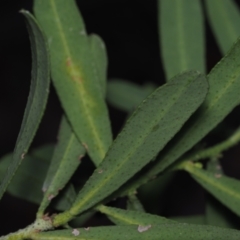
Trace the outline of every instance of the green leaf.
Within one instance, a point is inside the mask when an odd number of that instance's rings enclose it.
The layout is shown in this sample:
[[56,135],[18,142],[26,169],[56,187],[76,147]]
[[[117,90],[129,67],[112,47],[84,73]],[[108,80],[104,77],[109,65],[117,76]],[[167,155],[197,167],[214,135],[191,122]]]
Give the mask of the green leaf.
[[144,99],[151,93],[155,90],[155,87],[151,85],[145,86],[139,86],[131,82],[125,80],[119,79],[113,79],[108,82],[107,87],[107,99],[109,103],[115,107],[120,109],[124,111],[130,112],[134,110],[134,108],[138,106],[142,101]]
[[79,216],[75,218],[70,222],[70,226],[75,227],[81,227],[86,224],[86,223],[89,219],[93,217],[93,215],[97,212],[95,211],[88,211],[86,212],[85,212]]
[[235,216],[233,216],[234,214],[226,207],[222,204],[215,198],[211,196],[208,196],[207,199],[207,203],[205,213],[206,211],[206,223],[209,225],[217,226],[227,228],[238,228],[238,225],[236,219],[237,218],[235,214]]
[[[91,177],[80,192],[73,207],[69,211],[69,218],[80,213],[98,203],[118,188],[157,155],[157,154],[176,133],[195,110],[197,109],[204,99],[207,92],[208,86],[206,79],[201,74],[192,71],[177,76],[168,83],[154,91],[149,97],[142,102],[127,122],[121,133],[117,137],[107,154],[104,160],[95,171]],[[65,219],[65,215],[59,214],[56,218],[56,226]]]
[[182,223],[183,224],[178,224],[165,224],[151,225],[145,226],[145,231],[141,232],[144,226],[111,226],[76,229],[62,230],[52,231],[39,233],[35,233],[31,234],[31,239],[38,240],[53,240],[51,239],[66,240],[76,239],[83,240],[117,240],[155,240],[166,239],[170,240],[189,239],[203,240],[202,239],[210,240],[214,239],[223,240],[229,239],[234,240],[239,240],[240,236],[240,231],[210,226],[193,225]]
[[115,223],[117,222],[118,225],[127,225],[125,224],[142,225],[155,224],[170,223],[174,223],[174,221],[166,218],[138,211],[126,210],[111,207],[107,207],[102,205],[97,207],[97,208],[101,213],[106,214],[109,218],[111,220]]
[[203,225],[206,224],[205,221],[205,216],[203,215],[191,215],[187,216],[182,216],[170,217],[171,220],[184,223],[195,224],[199,224]]
[[100,87],[102,88],[102,92],[105,99],[106,92],[106,88],[107,88],[106,84],[107,76],[107,57],[106,48],[104,43],[100,37],[97,35],[93,34],[89,36],[90,46],[92,52],[93,58],[96,60],[94,61],[95,67],[93,68],[96,73],[95,73],[100,82]]
[[[39,205],[41,202],[43,194],[42,189],[42,184],[46,175],[47,171],[54,149],[52,144],[48,144],[33,150],[25,157],[23,162],[17,173],[13,179],[7,190],[8,193],[14,196]],[[72,185],[70,185],[62,191],[60,195],[53,203],[53,207],[58,210],[65,210],[71,207],[72,204],[76,197],[76,194],[74,190]],[[10,162],[12,158],[12,154],[8,154],[0,159],[0,175],[5,173]],[[38,170],[36,175],[36,169]]]
[[65,117],[63,116],[60,127],[58,138],[58,143],[55,148],[52,160],[43,186],[44,196],[42,201],[38,210],[38,217],[42,217],[46,208],[50,203],[52,199],[58,195],[59,191],[63,189],[70,179],[75,171],[78,167],[81,161],[85,154],[85,149],[79,142],[71,128]]
[[4,175],[0,188],[0,199],[5,191],[25,156],[34,137],[37,130],[45,109],[47,101],[49,90],[50,77],[49,68],[49,64],[48,51],[45,39],[41,30],[37,23],[33,17],[28,11],[22,10],[21,13],[25,16],[31,44],[32,54],[32,77],[30,91],[21,127],[17,140],[13,154],[13,158],[9,167],[7,171]]
[[[57,198],[53,200],[53,207],[58,210],[66,210],[70,208],[74,202],[76,198],[76,192],[73,185],[70,182],[68,185],[64,187],[64,188],[57,197]],[[39,204],[40,206],[40,203]]]
[[151,168],[139,177],[129,184],[129,190],[138,188],[138,187],[147,182],[154,176],[160,173],[173,163],[186,152],[192,148],[196,144],[224,119],[240,102],[240,67],[239,69],[240,61],[240,38],[224,58],[213,68],[207,77],[209,84],[209,90],[206,98],[203,104],[184,126],[158,157]]
[[145,212],[145,210],[141,202],[136,195],[138,193],[136,192],[132,192],[134,193],[129,193],[128,196],[127,205],[127,209],[130,210],[136,211]]
[[[212,225],[221,227],[234,228],[233,220],[229,210],[216,199],[208,194],[206,204],[206,211],[205,209],[206,215],[206,222],[208,225]],[[207,171],[217,176],[223,175],[224,174],[222,170],[221,164],[218,158],[212,158],[207,164]]]
[[[45,175],[52,155],[53,149],[53,145],[46,145],[32,151],[25,157],[23,162],[17,173],[13,179],[7,190],[7,192],[16,197],[38,204],[40,203],[42,196],[42,184]],[[2,176],[7,170],[7,168],[11,162],[13,155],[12,153],[6,155],[1,158],[0,163],[0,175]],[[37,168],[37,174],[35,173]]]
[[240,20],[240,13],[237,4],[232,0],[212,0],[210,1],[206,0],[205,3],[209,22],[214,34],[219,47],[223,55],[227,53],[228,52],[230,48],[240,35],[240,28],[239,24]]
[[188,70],[198,70],[203,73],[205,73],[205,51],[204,28],[204,22],[202,9],[200,0],[177,0],[172,1],[166,0],[158,0],[158,7],[159,15],[158,13],[159,25],[160,45],[165,72],[167,81],[172,78],[172,77],[181,72]]
[[190,173],[193,178],[208,191],[222,203],[239,216],[240,216],[240,191],[239,193],[240,185],[240,181],[220,174],[214,174],[210,172],[204,170],[197,167],[193,164],[193,163],[189,162],[184,164],[183,169]]
[[95,37],[90,37],[90,41],[86,33],[83,21],[74,0],[43,0],[41,1],[34,1],[34,11],[39,22],[43,28],[48,38],[51,56],[51,68],[53,82],[65,112],[72,126],[74,131],[95,164],[98,165],[103,159],[109,147],[112,142],[111,129],[106,105],[102,91],[104,87],[103,75],[107,69],[102,69],[106,64],[102,61],[105,55],[97,49],[97,44],[101,41]]

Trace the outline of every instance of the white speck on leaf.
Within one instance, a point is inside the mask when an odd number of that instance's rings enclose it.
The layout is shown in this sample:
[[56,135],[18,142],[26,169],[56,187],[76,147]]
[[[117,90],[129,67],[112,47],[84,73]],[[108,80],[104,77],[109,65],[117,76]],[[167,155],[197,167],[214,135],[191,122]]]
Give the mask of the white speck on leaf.
[[80,233],[80,231],[76,229],[73,229],[72,233],[74,236],[78,236]]
[[216,179],[217,178],[221,178],[223,176],[220,174],[215,174]]
[[54,197],[54,195],[52,194],[48,196],[48,200],[51,201]]
[[25,155],[25,153],[22,153],[21,155],[21,159],[24,159]]
[[139,225],[138,228],[138,232],[143,233],[141,232],[147,231],[150,227],[151,229],[151,225],[143,226]]
[[87,230],[85,231],[89,231],[90,227],[88,227],[83,229]]

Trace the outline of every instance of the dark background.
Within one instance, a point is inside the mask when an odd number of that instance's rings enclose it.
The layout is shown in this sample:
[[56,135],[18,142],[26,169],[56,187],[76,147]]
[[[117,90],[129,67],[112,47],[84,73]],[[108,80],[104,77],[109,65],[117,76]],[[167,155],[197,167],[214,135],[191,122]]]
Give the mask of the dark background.
[[[109,78],[117,77],[133,81],[139,84],[149,81],[159,85],[164,83],[164,76],[160,58],[158,41],[156,0],[149,1],[141,0],[80,0],[77,1],[86,24],[88,33],[95,33],[101,36],[106,43],[109,61],[108,74]],[[32,10],[32,0],[15,1],[11,0],[2,0],[0,6],[0,127],[0,157],[13,150],[20,127],[28,95],[31,75],[31,58],[30,45],[24,19],[19,12],[20,9]],[[204,194],[202,190],[187,174],[179,173],[176,177],[178,181],[171,184],[171,191],[167,192],[170,200],[164,206],[164,210],[158,213],[166,216],[196,214],[204,212]],[[0,235],[16,230],[34,221],[37,206],[14,198],[6,194],[1,201],[0,208]],[[45,115],[31,148],[50,142],[55,142],[62,111],[59,101],[52,87]],[[226,173],[233,177],[240,178],[239,147],[238,145],[227,152],[222,160]],[[206,23],[207,65],[208,71],[220,60],[221,55],[210,30]],[[113,130],[115,137],[124,122],[126,114],[111,107],[109,107]],[[226,125],[235,128],[240,121],[238,108],[226,120]],[[209,138],[210,144],[216,140]],[[178,199],[178,204],[173,200]]]

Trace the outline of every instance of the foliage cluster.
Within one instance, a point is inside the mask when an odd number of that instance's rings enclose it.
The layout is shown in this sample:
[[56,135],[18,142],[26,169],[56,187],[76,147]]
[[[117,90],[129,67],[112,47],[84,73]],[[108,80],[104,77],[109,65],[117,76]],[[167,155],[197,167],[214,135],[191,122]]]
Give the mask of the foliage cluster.
[[[0,238],[5,239],[65,239],[111,240],[156,239],[240,239],[240,233],[228,220],[215,202],[207,201],[205,215],[175,219],[170,219],[146,212],[137,194],[139,187],[146,197],[150,190],[154,192],[161,191],[175,171],[186,171],[208,192],[220,203],[224,205],[236,216],[240,217],[240,180],[224,175],[219,159],[222,152],[240,141],[240,128],[235,129],[224,141],[205,149],[199,143],[208,134],[240,103],[240,40],[236,40],[240,33],[240,13],[234,2],[229,0],[206,0],[203,6],[200,0],[158,0],[158,13],[161,54],[167,82],[159,88],[148,83],[141,87],[127,81],[116,79],[107,82],[107,59],[106,48],[100,37],[94,34],[87,35],[82,18],[74,0],[34,0],[34,16],[25,10],[20,11],[26,19],[32,50],[32,79],[30,92],[21,128],[14,151],[0,159],[0,175],[3,176],[0,187],[0,199],[7,189],[10,194],[38,204],[39,208],[34,223],[23,229]],[[64,110],[56,146],[46,145],[27,153],[31,143],[37,130],[45,109],[49,92],[50,76]],[[203,10],[224,56],[209,73],[206,73],[204,14]],[[112,105],[129,113],[129,117],[120,133],[113,142],[106,100]],[[76,170],[85,166],[82,162],[87,154],[96,168],[90,177],[82,184],[77,184],[72,181],[72,177]],[[98,211],[104,214],[116,225],[82,228],[83,224]],[[119,197],[127,197],[126,209],[111,207],[105,204]],[[53,214],[48,214],[49,209],[54,209]]]

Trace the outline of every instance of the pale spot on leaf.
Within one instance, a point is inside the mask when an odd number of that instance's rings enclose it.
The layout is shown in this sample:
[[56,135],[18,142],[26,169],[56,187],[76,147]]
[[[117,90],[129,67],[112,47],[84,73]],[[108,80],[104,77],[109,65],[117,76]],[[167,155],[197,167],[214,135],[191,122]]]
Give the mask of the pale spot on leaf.
[[22,153],[21,155],[21,159],[24,159],[25,155],[25,153]]
[[102,173],[103,171],[104,170],[100,169],[99,168],[98,173]]
[[76,229],[73,229],[72,233],[74,236],[78,236],[80,233],[80,231]]
[[151,228],[151,225],[143,226],[139,225],[138,228],[138,232],[141,232],[139,233],[146,231],[150,228]]
[[221,178],[223,176],[220,174],[215,174],[216,179],[217,178]]
[[83,229],[87,230],[85,231],[89,231],[90,227],[88,227]]
[[48,196],[48,200],[51,201],[54,197],[54,195],[52,194]]

